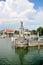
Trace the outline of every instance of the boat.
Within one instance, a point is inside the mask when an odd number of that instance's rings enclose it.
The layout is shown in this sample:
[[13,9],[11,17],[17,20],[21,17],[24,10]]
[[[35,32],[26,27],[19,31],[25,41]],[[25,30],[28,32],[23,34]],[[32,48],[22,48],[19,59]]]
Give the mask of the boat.
[[6,38],[7,35],[4,34],[0,36],[0,38]]

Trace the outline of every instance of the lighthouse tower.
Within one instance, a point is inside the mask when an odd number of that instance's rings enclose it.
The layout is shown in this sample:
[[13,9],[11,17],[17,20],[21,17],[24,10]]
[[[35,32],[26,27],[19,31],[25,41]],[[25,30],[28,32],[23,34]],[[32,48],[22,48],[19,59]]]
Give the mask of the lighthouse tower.
[[22,34],[24,33],[23,22],[21,20],[20,24],[19,35],[21,37],[25,36]]

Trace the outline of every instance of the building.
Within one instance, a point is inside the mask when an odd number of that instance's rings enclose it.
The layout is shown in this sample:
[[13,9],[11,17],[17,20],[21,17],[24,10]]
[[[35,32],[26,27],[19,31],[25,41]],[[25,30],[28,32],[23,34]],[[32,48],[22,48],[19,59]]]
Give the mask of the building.
[[6,36],[12,37],[14,34],[14,30],[10,29],[6,29],[4,32],[8,35]]
[[20,26],[19,33],[20,37],[22,37],[29,36],[31,33],[32,32],[27,29],[24,29],[22,20],[20,23]]

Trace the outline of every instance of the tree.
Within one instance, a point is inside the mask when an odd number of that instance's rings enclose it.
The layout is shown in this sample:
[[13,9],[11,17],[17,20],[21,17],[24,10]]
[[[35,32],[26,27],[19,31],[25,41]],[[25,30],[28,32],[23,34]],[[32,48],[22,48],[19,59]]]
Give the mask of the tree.
[[15,30],[15,34],[19,34],[19,31]]
[[37,30],[37,33],[38,31],[40,36],[43,35],[43,28],[41,27],[40,26]]
[[0,31],[1,36],[3,33],[3,31]]
[[32,30],[31,33],[32,34],[34,35],[37,34],[36,30]]

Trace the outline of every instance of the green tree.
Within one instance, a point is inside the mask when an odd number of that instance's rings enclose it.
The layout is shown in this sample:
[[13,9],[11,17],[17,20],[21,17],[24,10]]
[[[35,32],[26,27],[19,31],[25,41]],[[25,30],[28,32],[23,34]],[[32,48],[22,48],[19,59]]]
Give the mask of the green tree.
[[3,31],[0,31],[1,36],[3,33]]
[[37,28],[37,33],[38,31],[40,36],[43,35],[43,28],[42,27],[38,27],[40,28]]
[[15,30],[15,34],[19,34],[19,31],[17,30]]
[[31,33],[32,34],[34,35],[37,34],[36,30],[32,30]]

